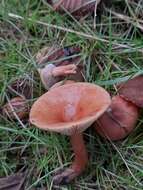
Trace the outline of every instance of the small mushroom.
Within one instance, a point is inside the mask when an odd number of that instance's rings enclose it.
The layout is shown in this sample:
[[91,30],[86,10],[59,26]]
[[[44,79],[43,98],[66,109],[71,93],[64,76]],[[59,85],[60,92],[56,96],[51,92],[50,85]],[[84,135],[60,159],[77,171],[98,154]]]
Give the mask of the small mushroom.
[[129,101],[130,101],[137,106],[141,108],[143,108],[143,75],[139,75],[141,76],[134,77],[133,79],[128,80],[128,81],[123,83],[118,86],[118,91],[120,96]]
[[99,134],[103,137],[104,137],[111,140],[119,140],[125,138],[134,128],[137,121],[139,115],[139,111],[137,106],[119,96],[114,96],[112,99],[111,105],[107,111],[96,121],[94,125],[97,132]]
[[74,16],[78,18],[82,17],[80,16],[85,16],[87,14],[91,13],[95,11],[95,6],[96,8],[100,1],[101,0],[90,1],[92,0],[49,0],[48,3],[52,5],[53,9],[59,11],[61,13],[65,12],[64,11],[64,9],[71,13]]
[[29,108],[27,101],[25,98],[26,97],[16,97],[14,98],[13,98],[7,103],[2,107],[2,114],[3,116],[8,118],[11,119],[15,120],[17,116],[20,120],[24,119],[28,116]]
[[68,183],[83,172],[87,164],[88,160],[87,152],[84,143],[82,133],[85,130],[102,115],[109,106],[111,102],[109,94],[102,88],[96,85],[88,83],[82,83],[78,82],[76,83],[68,84],[54,88],[50,90],[45,94],[40,97],[33,105],[30,112],[30,122],[39,128],[44,130],[56,132],[63,134],[69,135],[74,153],[75,153],[75,157],[74,161],[71,166],[71,167],[64,170],[58,172],[54,178],[54,184],[63,184]]
[[[77,55],[80,53],[80,49],[77,47],[71,47],[59,48],[55,46],[51,48],[47,47],[46,47],[39,51],[37,55],[36,56],[36,61],[38,64],[38,71],[40,75],[41,80],[44,86],[47,90],[51,88],[55,83],[62,81],[66,79],[69,80],[73,80],[79,82],[85,81],[84,80],[84,67],[82,62],[81,64],[81,56]],[[51,64],[46,64],[49,62]]]

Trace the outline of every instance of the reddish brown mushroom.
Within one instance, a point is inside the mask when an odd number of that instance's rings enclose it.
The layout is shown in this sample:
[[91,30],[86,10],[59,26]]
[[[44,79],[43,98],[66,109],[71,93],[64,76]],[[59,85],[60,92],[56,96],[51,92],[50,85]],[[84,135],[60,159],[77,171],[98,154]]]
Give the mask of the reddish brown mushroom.
[[96,130],[101,136],[111,140],[119,140],[125,138],[134,128],[138,118],[139,114],[139,112],[138,107],[130,102],[126,101],[126,100],[119,96],[116,96],[112,98],[111,106],[109,108],[97,121],[94,125]]
[[[51,88],[54,84],[60,81],[62,81],[66,79],[68,80],[72,80],[77,82],[81,82],[84,81],[84,67],[82,62],[81,61],[81,56],[77,55],[80,53],[80,49],[77,47],[70,47],[60,48],[56,46],[51,47],[53,48],[46,47],[39,51],[37,55],[36,56],[36,60],[38,64],[39,68],[38,69],[42,82],[45,88],[47,89]],[[52,62],[52,64],[47,64],[47,62]]]
[[87,163],[87,154],[83,139],[82,132],[90,126],[98,117],[102,115],[109,106],[111,102],[109,94],[102,88],[96,85],[88,83],[81,83],[77,82],[77,83],[68,84],[54,88],[50,90],[45,94],[40,97],[34,104],[30,112],[30,122],[39,128],[44,130],[58,132],[63,134],[70,135],[71,142],[73,150],[75,154],[75,159],[71,167],[63,171],[58,173],[54,178],[54,183],[57,184],[67,183],[74,179],[76,176],[80,175],[83,170],[84,170]]
[[64,9],[71,13],[72,15],[78,17],[76,18],[80,18],[80,17],[93,12],[96,9],[97,5],[100,1],[101,0],[93,0],[95,1],[91,0],[51,0],[47,1],[53,6],[53,9],[59,11],[61,13],[65,12],[64,11]]
[[118,86],[118,91],[120,96],[121,96],[125,99],[132,102],[134,104],[139,107],[143,108],[143,75],[139,75],[141,76],[138,76],[123,83]]

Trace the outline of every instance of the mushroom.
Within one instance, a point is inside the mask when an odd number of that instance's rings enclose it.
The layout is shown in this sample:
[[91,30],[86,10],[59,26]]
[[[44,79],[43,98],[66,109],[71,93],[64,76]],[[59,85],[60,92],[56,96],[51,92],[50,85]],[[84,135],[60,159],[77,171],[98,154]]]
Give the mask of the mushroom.
[[141,108],[143,108],[143,75],[139,75],[141,76],[134,77],[133,79],[128,80],[128,81],[123,83],[118,86],[118,91],[119,95],[128,101],[132,102],[132,103]]
[[49,0],[48,3],[52,5],[53,9],[59,11],[61,13],[65,12],[64,11],[64,9],[71,13],[74,16],[78,18],[80,18],[80,17],[90,13],[94,12],[97,7],[98,3],[99,5],[100,0],[93,0],[95,1],[87,0],[57,0],[59,1],[55,0]]
[[139,115],[139,111],[137,106],[117,95],[112,98],[111,106],[109,108],[95,123],[94,125],[97,132],[99,134],[103,137],[104,137],[111,140],[119,140],[125,138],[134,128],[137,121]]
[[45,130],[49,131],[58,132],[62,134],[69,135],[74,153],[75,153],[75,157],[74,161],[71,166],[71,167],[64,170],[55,175],[54,180],[54,184],[59,184],[68,183],[83,172],[86,166],[88,161],[87,154],[83,139],[82,132],[88,128],[98,117],[102,115],[109,106],[111,101],[108,93],[102,88],[94,84],[88,83],[77,82],[77,83],[68,84],[54,88],[50,90],[45,94],[40,97],[33,105],[30,112],[30,122],[39,128]]
[[16,116],[20,118],[18,119],[24,119],[28,116],[29,110],[29,106],[26,99],[24,98],[26,97],[16,97],[14,98],[13,98],[7,103],[2,107],[2,115],[10,119],[14,119],[15,121],[16,117]]
[[[47,90],[51,88],[54,84],[60,81],[62,81],[66,79],[68,80],[72,80],[80,82],[84,81],[84,67],[80,60],[81,58],[78,54],[80,53],[80,49],[77,47],[71,47],[59,48],[56,46],[51,47],[53,48],[46,47],[39,51],[37,55],[36,56],[36,63],[37,61],[39,67],[38,70],[42,82],[44,86]],[[47,62],[50,62],[50,64],[47,64]],[[74,55],[73,57],[71,56]]]

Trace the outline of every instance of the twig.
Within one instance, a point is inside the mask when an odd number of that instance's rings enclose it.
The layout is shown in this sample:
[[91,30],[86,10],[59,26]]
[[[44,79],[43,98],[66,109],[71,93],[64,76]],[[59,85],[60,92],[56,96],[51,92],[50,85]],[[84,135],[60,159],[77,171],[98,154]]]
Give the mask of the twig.
[[96,0],[95,4],[94,13],[94,19],[93,28],[96,29],[96,23],[97,11],[97,7],[101,0]]
[[[94,34],[95,35],[92,35],[81,32],[70,29],[64,27],[51,24],[40,21],[36,20],[38,21],[35,21],[30,18],[29,18],[26,20],[32,21],[38,24],[52,28],[53,28],[63,31],[75,34],[79,36],[85,37],[85,38],[89,39],[96,40],[107,43],[111,43],[107,40],[102,38],[100,38]],[[9,17],[17,19],[24,20],[24,17],[11,13],[8,13]],[[127,48],[132,48],[128,45],[121,44],[114,42],[112,42],[112,44],[118,46],[118,47]]]
[[113,15],[122,20],[124,20],[128,23],[131,23],[132,24],[143,31],[143,25],[139,24],[142,23],[143,23],[143,20],[140,19],[136,20],[135,19],[125,15],[118,13],[115,12],[111,10],[107,9],[105,9],[109,12],[110,11]]

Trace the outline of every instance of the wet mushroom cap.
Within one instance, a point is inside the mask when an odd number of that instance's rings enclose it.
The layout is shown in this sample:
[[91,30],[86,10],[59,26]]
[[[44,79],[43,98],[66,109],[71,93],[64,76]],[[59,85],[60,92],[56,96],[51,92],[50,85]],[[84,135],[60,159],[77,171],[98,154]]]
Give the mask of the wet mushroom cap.
[[111,102],[109,94],[101,87],[90,83],[86,83],[78,82],[57,87],[50,90],[45,94],[40,97],[33,105],[30,112],[30,122],[39,128],[46,130],[58,132],[69,135],[73,134],[77,131],[82,132],[92,124],[98,117],[102,115],[109,106]]
[[139,75],[141,76],[138,76],[123,83],[118,86],[118,91],[120,96],[121,96],[125,99],[132,102],[133,103],[139,107],[143,108],[143,75]]
[[138,108],[137,106],[125,100],[121,97],[120,96],[116,96],[112,98],[112,100],[111,105],[107,111],[94,123],[96,131],[101,136],[111,140],[119,140],[125,138],[134,128],[137,121],[139,115]]

